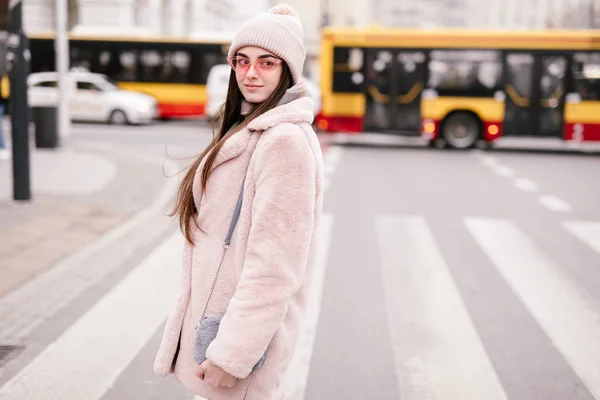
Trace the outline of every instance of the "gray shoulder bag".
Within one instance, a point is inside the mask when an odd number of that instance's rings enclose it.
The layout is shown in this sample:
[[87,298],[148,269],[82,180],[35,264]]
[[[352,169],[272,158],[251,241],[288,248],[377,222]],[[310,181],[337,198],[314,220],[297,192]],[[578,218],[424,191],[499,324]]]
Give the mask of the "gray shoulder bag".
[[[206,354],[207,349],[211,342],[216,338],[222,317],[207,317],[206,314],[209,302],[213,294],[226,252],[230,245],[232,236],[240,214],[243,200],[244,182],[242,186],[228,233],[225,239],[218,267],[204,308],[200,319],[195,329],[194,358],[198,366],[207,359]],[[253,372],[259,369],[264,363],[266,356],[266,352],[253,368]]]

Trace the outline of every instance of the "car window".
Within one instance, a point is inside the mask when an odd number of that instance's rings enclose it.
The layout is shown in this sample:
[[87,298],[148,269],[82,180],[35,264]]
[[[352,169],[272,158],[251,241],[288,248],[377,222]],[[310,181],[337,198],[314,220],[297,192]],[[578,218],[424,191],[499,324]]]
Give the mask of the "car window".
[[102,90],[95,84],[91,82],[79,81],[77,83],[77,89],[80,90],[100,91]]
[[57,87],[57,82],[55,81],[41,81],[36,83],[32,86],[37,87],[49,87],[53,88]]
[[101,82],[99,80],[98,85],[103,88],[107,91],[114,91],[119,90],[118,81],[115,80],[105,75],[100,75]]

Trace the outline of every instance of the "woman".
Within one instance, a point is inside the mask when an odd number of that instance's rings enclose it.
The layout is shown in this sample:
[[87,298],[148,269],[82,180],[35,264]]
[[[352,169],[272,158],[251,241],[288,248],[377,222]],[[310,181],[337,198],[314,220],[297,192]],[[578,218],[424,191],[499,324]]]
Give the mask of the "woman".
[[[186,239],[184,251],[182,289],[179,299],[167,322],[155,364],[155,372],[163,377],[172,371],[179,381],[196,394],[210,400],[233,399],[261,400],[282,399],[284,389],[280,383],[292,356],[303,320],[307,291],[316,254],[316,238],[322,207],[322,155],[318,140],[311,126],[314,117],[312,101],[305,93],[301,76],[305,55],[303,44],[303,29],[296,12],[290,6],[280,5],[245,22],[232,41],[228,59],[232,67],[227,98],[220,120],[220,132],[209,146],[197,159],[181,182],[174,210]],[[218,332],[206,351],[207,360],[198,365],[194,358],[195,330],[206,306],[206,316],[221,318]],[[243,185],[243,196],[239,216],[220,268],[224,240],[230,228]]]

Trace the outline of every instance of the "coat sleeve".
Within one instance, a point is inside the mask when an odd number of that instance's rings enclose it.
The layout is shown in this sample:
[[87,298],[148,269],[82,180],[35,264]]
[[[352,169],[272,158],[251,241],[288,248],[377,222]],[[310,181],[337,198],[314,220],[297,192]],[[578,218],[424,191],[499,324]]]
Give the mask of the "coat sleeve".
[[238,285],[221,322],[218,334],[207,350],[207,358],[230,374],[241,379],[247,377],[266,349],[285,317],[289,299],[302,287],[311,244],[314,220],[316,187],[315,180],[316,163],[304,133],[296,125],[285,125],[277,127],[282,131],[265,138],[266,142],[258,150],[255,174],[255,193],[252,209],[252,218],[243,270]]

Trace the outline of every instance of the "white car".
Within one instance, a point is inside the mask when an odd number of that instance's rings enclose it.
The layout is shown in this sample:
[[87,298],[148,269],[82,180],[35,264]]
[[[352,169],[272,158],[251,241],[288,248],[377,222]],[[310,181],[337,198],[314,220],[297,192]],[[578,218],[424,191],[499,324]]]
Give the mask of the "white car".
[[[134,124],[147,124],[157,117],[157,101],[151,96],[138,92],[122,90],[108,78],[104,75],[86,72],[68,72],[66,81],[69,92],[70,114],[72,120],[81,121],[107,122],[115,125]],[[57,106],[59,93],[57,84],[58,76],[57,72],[43,72],[28,75],[28,95],[30,107]]]
[[[207,117],[212,118],[216,113],[225,101],[226,99],[231,68],[228,64],[217,64],[210,71],[207,80],[207,103],[205,109],[205,113]],[[319,86],[304,76],[304,83],[309,95],[313,100],[314,106],[314,112],[315,116],[321,112],[321,96]]]

